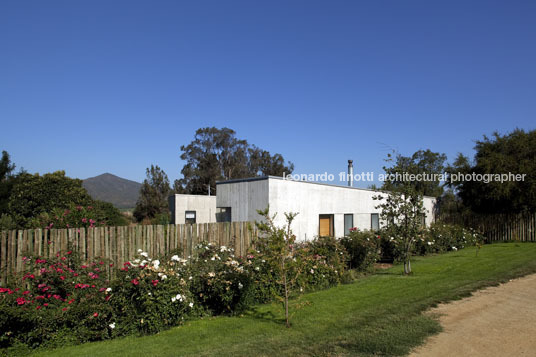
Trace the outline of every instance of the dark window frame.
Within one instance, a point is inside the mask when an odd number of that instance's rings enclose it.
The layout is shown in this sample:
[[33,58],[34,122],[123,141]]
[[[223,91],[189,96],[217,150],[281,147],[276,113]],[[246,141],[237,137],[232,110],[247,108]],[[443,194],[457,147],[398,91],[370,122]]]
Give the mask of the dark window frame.
[[[189,210],[185,211],[185,224],[196,224],[197,220],[197,215],[196,211],[192,210]],[[193,223],[192,220],[191,222],[192,218],[187,218],[187,217],[190,212],[190,214],[192,213],[194,214]]]
[[[371,213],[370,220],[371,218],[371,223],[370,227],[371,231],[375,231],[380,229],[380,226],[379,213]],[[375,230],[374,225],[374,221],[373,217],[377,217],[377,227]]]
[[[350,229],[355,227],[354,224],[354,214],[350,213],[346,214],[344,214],[344,235],[347,236],[349,235],[350,231]],[[346,218],[348,216],[352,217],[351,218],[351,227],[348,227],[348,231],[347,233]]]

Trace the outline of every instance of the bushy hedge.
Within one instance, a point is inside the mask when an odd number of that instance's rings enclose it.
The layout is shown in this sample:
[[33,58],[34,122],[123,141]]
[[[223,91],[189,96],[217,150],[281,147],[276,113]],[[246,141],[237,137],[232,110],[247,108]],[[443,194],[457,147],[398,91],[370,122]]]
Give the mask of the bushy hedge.
[[415,249],[415,253],[422,255],[433,253],[441,253],[454,250],[462,249],[469,246],[475,246],[475,244],[484,242],[484,238],[481,234],[472,229],[468,229],[458,225],[446,224],[438,222],[432,224],[416,242]]
[[[293,247],[297,264],[293,265],[288,273],[289,276],[296,277],[290,283],[290,291],[294,294],[325,288],[338,284],[342,281],[346,267],[347,254],[339,240],[328,237],[319,237],[312,241],[296,243]],[[247,290],[248,299],[257,302],[266,302],[283,295],[280,271],[275,265],[279,263],[277,258],[273,256],[267,244],[259,239],[256,250],[251,250],[246,258],[245,267],[250,273],[252,278],[251,284]]]
[[356,228],[352,228],[349,235],[341,239],[341,243],[349,254],[348,264],[348,268],[363,271],[369,270],[378,259],[379,259],[380,243],[381,236],[373,231],[361,231]]
[[[277,282],[280,277],[274,276],[268,251],[252,250],[245,258],[235,257],[232,249],[207,243],[201,243],[195,247],[194,256],[186,258],[173,254],[154,260],[145,252],[139,250],[139,256],[120,267],[114,267],[103,259],[83,264],[73,252],[58,253],[53,259],[34,257],[25,258],[26,272],[17,276],[10,287],[0,288],[0,348],[22,345],[28,348],[47,347],[101,340],[132,334],[144,334],[155,333],[171,326],[177,326],[189,319],[205,315],[232,314],[239,312],[255,304],[270,301],[280,293]],[[295,245],[302,272],[294,283],[297,293],[328,287],[340,282],[345,269],[346,254],[343,247],[334,239],[323,238],[310,242]]]
[[[52,259],[33,257],[24,258],[25,272],[16,276],[9,287],[0,287],[0,352],[7,353],[17,346],[29,349],[103,340],[125,335],[155,333],[169,327],[179,325],[189,319],[208,315],[235,314],[255,304],[267,302],[283,295],[281,269],[276,265],[281,262],[280,257],[274,255],[267,240],[260,239],[245,257],[236,257],[232,249],[203,242],[196,246],[192,257],[182,257],[176,252],[155,260],[140,249],[138,257],[117,268],[109,262],[100,259],[87,263],[81,262],[77,255],[70,251],[59,253]],[[349,269],[368,271],[382,254],[397,260],[397,249],[393,239],[380,233],[353,229],[349,236],[341,239],[322,237],[312,241],[292,244],[291,249],[294,262],[286,271],[291,280],[288,286],[292,296],[308,291],[326,288],[343,282]],[[482,238],[476,233],[456,226],[436,224],[422,232],[415,245],[415,254],[440,253],[473,245]]]
[[[430,227],[423,229],[419,236],[415,240],[413,247],[413,254],[418,255],[423,255],[446,252],[465,248],[483,242],[483,236],[479,233],[472,229],[468,229],[458,225],[446,224],[439,222],[435,222]],[[381,259],[391,261],[399,261],[401,257],[402,253],[396,243],[396,239],[380,232],[381,238],[380,242],[381,252]]]

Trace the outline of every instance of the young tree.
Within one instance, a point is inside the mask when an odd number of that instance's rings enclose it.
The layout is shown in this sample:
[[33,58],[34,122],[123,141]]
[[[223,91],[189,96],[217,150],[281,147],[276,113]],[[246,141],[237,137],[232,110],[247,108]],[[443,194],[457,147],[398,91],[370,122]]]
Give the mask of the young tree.
[[273,175],[282,176],[284,172],[289,173],[293,172],[293,164],[289,162],[286,166],[283,157],[279,154],[271,155],[269,152],[248,144],[246,140],[236,139],[234,130],[227,128],[220,129],[213,127],[199,128],[195,134],[194,139],[190,144],[181,146],[181,159],[187,161],[182,170],[183,178],[174,182],[174,191],[178,193],[207,194],[210,187],[214,193],[217,181],[250,177],[261,175]]
[[[372,197],[380,202],[376,207],[381,210],[380,217],[381,221],[386,224],[385,232],[388,236],[393,238],[392,242],[402,251],[402,256],[404,264],[404,274],[411,274],[411,262],[412,248],[424,225],[425,210],[423,204],[423,193],[414,183],[405,181],[399,182],[386,181],[388,187],[392,187],[397,189]],[[385,172],[390,172],[393,168],[384,167]],[[392,160],[391,155],[388,155],[387,163]]]
[[171,191],[168,177],[165,172],[156,165],[151,165],[151,167],[146,169],[146,174],[147,178],[144,181],[140,190],[140,195],[136,204],[133,214],[137,221],[141,221],[145,218],[153,218],[160,214],[168,213],[168,197]]
[[385,196],[380,195],[373,198],[382,201],[376,208],[381,208],[380,219],[387,224],[385,231],[388,236],[393,238],[393,241],[402,252],[402,256],[404,264],[404,274],[411,274],[411,258],[413,246],[423,227],[423,220],[425,213],[423,205],[423,196],[410,186],[399,191],[388,192]]
[[268,207],[267,209],[257,211],[265,220],[261,222],[256,222],[261,238],[259,244],[263,245],[265,251],[270,254],[267,256],[272,260],[270,265],[277,269],[276,276],[280,277],[278,283],[282,286],[283,296],[281,298],[284,306],[286,323],[286,328],[290,327],[289,312],[289,297],[293,286],[301,271],[299,264],[295,258],[294,245],[296,238],[291,229],[291,225],[297,214],[298,213],[285,213],[286,223],[284,227],[277,227],[274,222],[276,215],[270,216]]

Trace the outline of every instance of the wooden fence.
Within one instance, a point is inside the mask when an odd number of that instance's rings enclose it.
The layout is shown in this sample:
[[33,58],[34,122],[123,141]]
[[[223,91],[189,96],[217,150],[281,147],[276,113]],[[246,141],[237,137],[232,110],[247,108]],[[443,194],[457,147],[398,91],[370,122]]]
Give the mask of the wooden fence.
[[79,253],[83,261],[87,261],[97,258],[102,258],[113,263],[117,266],[121,266],[124,262],[134,259],[139,248],[148,253],[150,257],[154,257],[178,250],[185,257],[192,255],[196,244],[205,241],[234,248],[237,256],[245,255],[253,239],[258,235],[254,222],[233,222],[231,223],[215,223],[199,224],[130,226],[59,229],[41,229],[4,231],[0,232],[0,267],[1,281],[5,282],[9,274],[24,270],[23,257],[28,256],[52,257],[60,251],[64,252],[71,250]]
[[511,214],[477,215],[468,215],[461,217],[438,217],[439,220],[446,223],[452,223],[461,224],[467,227],[473,228],[481,232],[486,238],[487,242],[509,241],[536,242],[536,213],[530,213]]

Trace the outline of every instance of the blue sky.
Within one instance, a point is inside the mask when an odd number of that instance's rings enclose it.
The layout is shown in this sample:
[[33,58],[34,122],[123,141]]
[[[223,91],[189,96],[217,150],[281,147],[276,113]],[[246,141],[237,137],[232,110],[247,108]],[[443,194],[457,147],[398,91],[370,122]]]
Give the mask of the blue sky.
[[391,148],[407,156],[422,148],[444,153],[452,160],[458,151],[472,156],[474,141],[497,130],[503,134],[516,128],[535,129],[536,117],[536,2],[528,1],[187,1],[4,1],[0,2],[0,150],[8,151],[19,168],[41,173],[64,169],[70,177],[86,178],[107,172],[142,182],[146,167],[158,163],[173,181],[181,175],[180,145],[190,143],[197,128],[208,126],[229,127],[237,131],[237,136],[272,152],[277,152],[295,163],[295,173],[345,172],[347,160],[352,158],[357,171],[373,171],[378,175]]

